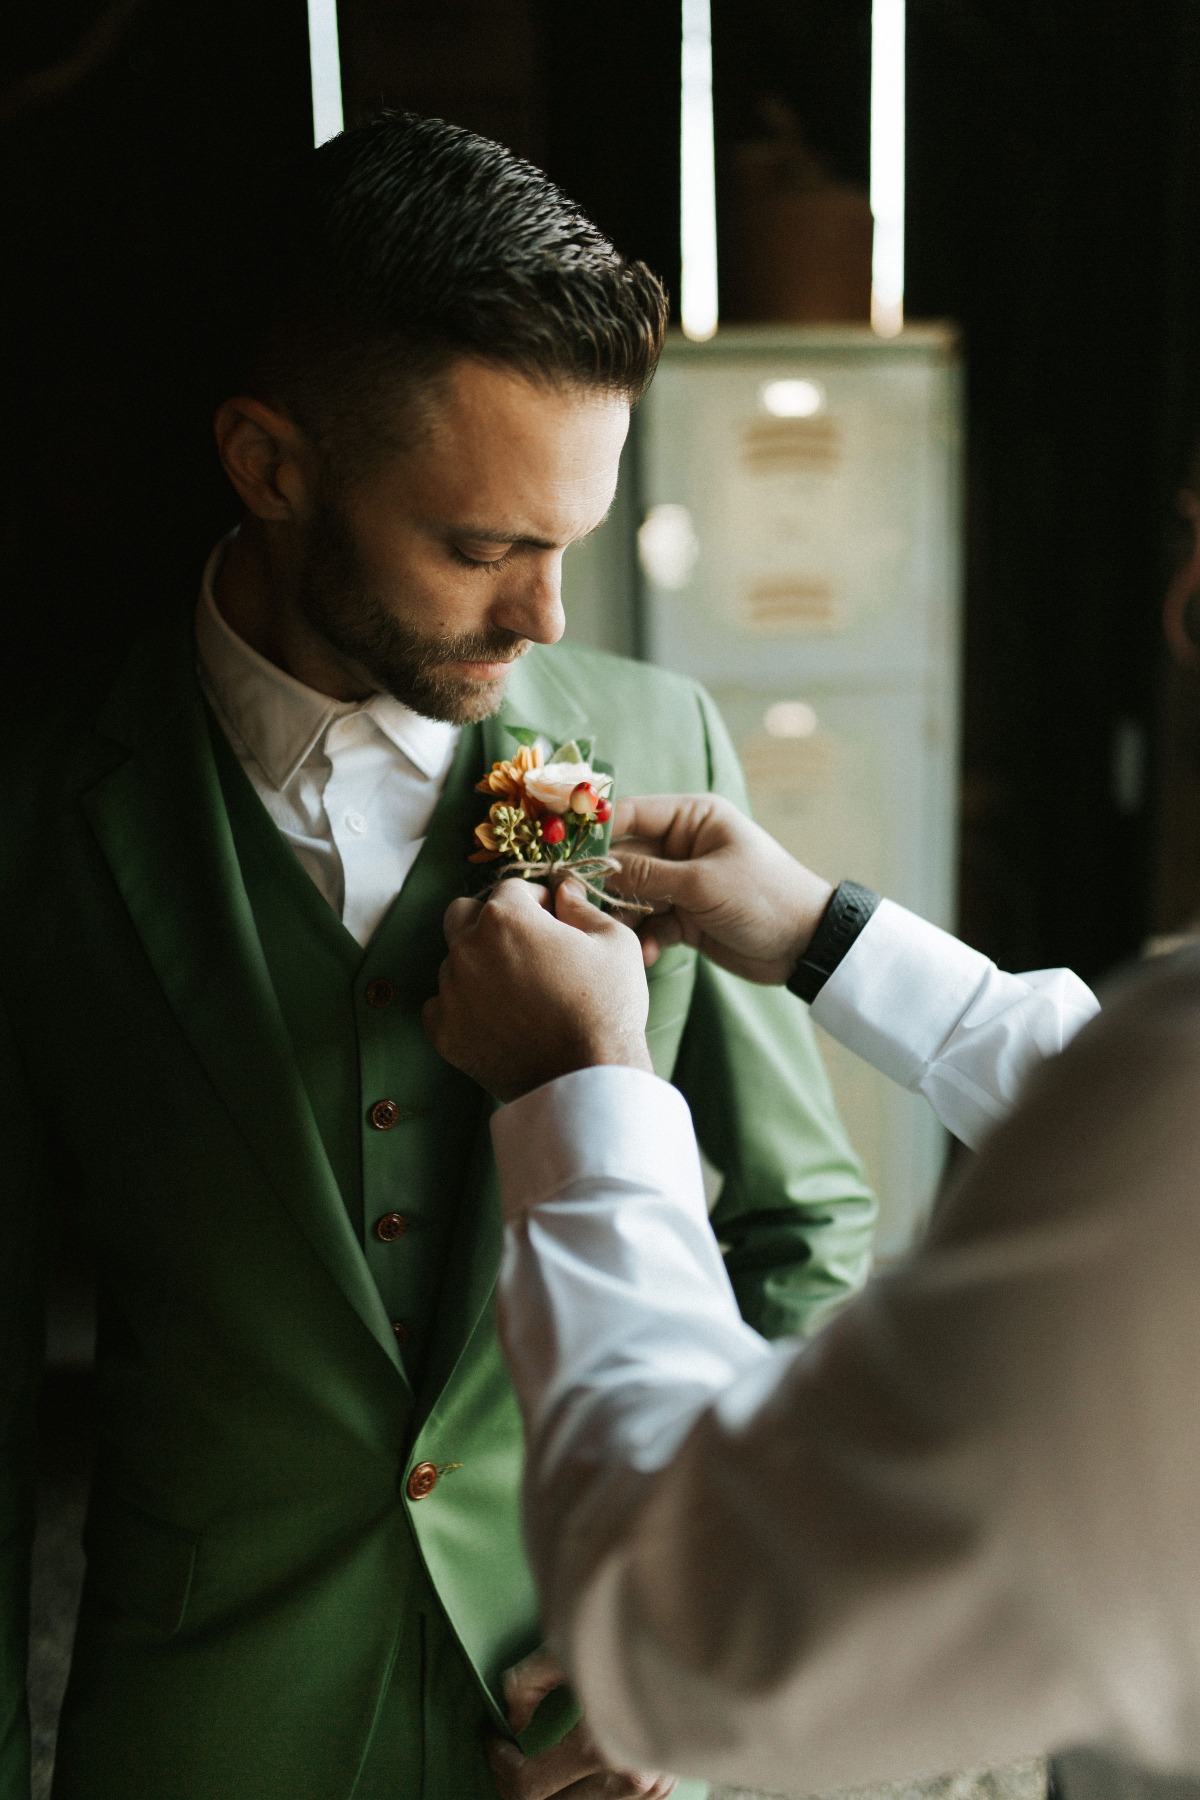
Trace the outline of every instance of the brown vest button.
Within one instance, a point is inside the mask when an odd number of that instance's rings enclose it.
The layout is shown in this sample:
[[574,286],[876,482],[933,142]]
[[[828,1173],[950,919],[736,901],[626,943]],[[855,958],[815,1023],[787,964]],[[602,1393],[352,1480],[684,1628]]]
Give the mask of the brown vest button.
[[365,988],[365,998],[370,1006],[377,1009],[384,1009],[390,1006],[395,998],[395,987],[388,978],[378,977],[371,980]]
[[436,1486],[439,1478],[437,1467],[427,1462],[416,1465],[411,1472],[406,1483],[406,1491],[410,1500],[418,1501],[428,1496]]
[[381,1216],[377,1221],[374,1229],[377,1239],[384,1243],[394,1242],[404,1234],[407,1228],[407,1222],[403,1216],[394,1211]]
[[411,1335],[410,1328],[404,1320],[392,1321],[392,1328],[398,1344],[402,1347],[406,1346],[410,1340]]
[[400,1119],[400,1107],[394,1100],[384,1099],[374,1103],[369,1112],[370,1123],[376,1130],[385,1131],[394,1127]]

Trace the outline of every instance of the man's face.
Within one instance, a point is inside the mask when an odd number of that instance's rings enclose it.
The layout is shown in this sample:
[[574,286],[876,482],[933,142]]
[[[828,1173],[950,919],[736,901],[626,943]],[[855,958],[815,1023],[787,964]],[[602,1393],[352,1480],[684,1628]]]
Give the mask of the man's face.
[[497,710],[511,665],[535,643],[554,643],[562,634],[561,569],[564,550],[601,523],[612,501],[630,413],[625,397],[595,388],[538,386],[517,374],[465,359],[453,366],[431,407],[429,423],[412,448],[392,454],[344,495],[318,493],[307,525],[297,595],[306,620],[350,677],[386,691],[426,716],[461,723],[475,722]]

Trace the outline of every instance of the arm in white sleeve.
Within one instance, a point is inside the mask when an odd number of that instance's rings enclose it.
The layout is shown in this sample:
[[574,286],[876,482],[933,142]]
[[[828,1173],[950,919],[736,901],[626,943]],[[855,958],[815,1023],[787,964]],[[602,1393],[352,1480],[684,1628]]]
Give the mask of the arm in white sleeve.
[[504,1109],[493,1123],[507,1227],[501,1286],[503,1338],[527,1424],[526,1536],[544,1598],[544,1618],[602,1745],[617,1767],[664,1768],[772,1791],[816,1792],[1105,1740],[1146,1761],[1200,1767],[1200,1328],[1193,1296],[1200,1277],[1200,1157],[1193,1120],[1200,1083],[1200,974],[1181,1005],[1152,999],[1107,1020],[1033,1082],[1016,1119],[998,1129],[916,1257],[874,1283],[809,1347],[766,1346],[740,1321],[706,1222],[691,1140],[677,1094],[650,1076],[624,1069],[583,1070]]
[[768,1343],[742,1321],[709,1219],[691,1115],[679,1090],[654,1076],[624,1067],[602,1067],[571,1074],[502,1109],[492,1121],[507,1227],[499,1293],[503,1336],[530,1438],[543,1446],[542,1477],[549,1480],[564,1459],[586,1456],[586,1421],[603,1402],[605,1455],[619,1446],[621,1461],[648,1471],[668,1461],[700,1410],[742,1374],[772,1360]]
[[1094,994],[1067,968],[1011,975],[949,934],[885,898],[813,1003],[813,1018],[841,1044],[904,1087],[923,1093],[946,1128],[972,1149],[1015,1102],[1028,1075],[1047,1057],[1058,1053],[1099,1009]]

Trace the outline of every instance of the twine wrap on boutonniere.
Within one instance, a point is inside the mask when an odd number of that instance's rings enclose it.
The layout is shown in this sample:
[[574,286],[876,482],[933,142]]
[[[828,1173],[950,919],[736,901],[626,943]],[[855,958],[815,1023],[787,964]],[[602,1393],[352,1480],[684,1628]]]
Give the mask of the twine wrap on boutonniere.
[[514,877],[547,882],[553,888],[569,875],[579,879],[597,904],[623,910],[649,910],[606,894],[603,881],[620,866],[608,853],[612,814],[612,775],[593,765],[591,741],[571,740],[546,755],[538,732],[509,726],[520,748],[512,758],[495,762],[476,788],[493,799],[487,819],[475,828],[476,847],[469,860],[477,864],[503,863],[486,887]]

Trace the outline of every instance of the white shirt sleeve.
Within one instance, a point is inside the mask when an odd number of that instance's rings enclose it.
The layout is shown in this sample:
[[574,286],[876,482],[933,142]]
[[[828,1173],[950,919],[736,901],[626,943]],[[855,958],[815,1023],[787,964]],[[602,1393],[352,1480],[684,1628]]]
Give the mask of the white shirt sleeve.
[[841,1044],[904,1087],[923,1094],[946,1127],[972,1149],[1015,1102],[1029,1073],[1048,1056],[1058,1053],[1099,1009],[1092,991],[1068,969],[1012,975],[950,935],[885,898],[812,1005],[813,1019]]
[[[592,1397],[618,1395],[616,1409],[606,1414],[605,1442],[641,1470],[667,1463],[699,1410],[741,1374],[771,1358],[767,1342],[742,1321],[709,1219],[691,1113],[678,1090],[654,1076],[627,1067],[602,1067],[577,1071],[502,1109],[491,1121],[507,1229],[500,1287],[504,1338],[531,1440],[544,1447],[539,1466],[547,1479],[565,1458],[578,1455]],[[676,1331],[686,1350],[680,1359],[664,1348]]]

